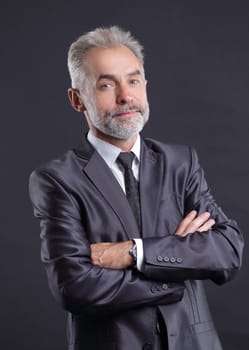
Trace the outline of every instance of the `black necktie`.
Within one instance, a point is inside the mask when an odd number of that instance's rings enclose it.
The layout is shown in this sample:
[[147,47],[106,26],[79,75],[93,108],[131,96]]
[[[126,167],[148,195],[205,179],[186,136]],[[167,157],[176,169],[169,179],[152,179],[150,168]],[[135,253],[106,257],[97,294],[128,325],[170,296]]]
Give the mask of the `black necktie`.
[[139,231],[140,229],[140,225],[141,221],[140,214],[140,207],[139,192],[138,183],[136,179],[133,174],[132,167],[132,163],[135,156],[134,153],[130,152],[121,152],[118,157],[117,159],[117,163],[121,165],[123,167],[124,171],[125,188],[126,192],[126,196],[129,202],[132,209],[138,225]]

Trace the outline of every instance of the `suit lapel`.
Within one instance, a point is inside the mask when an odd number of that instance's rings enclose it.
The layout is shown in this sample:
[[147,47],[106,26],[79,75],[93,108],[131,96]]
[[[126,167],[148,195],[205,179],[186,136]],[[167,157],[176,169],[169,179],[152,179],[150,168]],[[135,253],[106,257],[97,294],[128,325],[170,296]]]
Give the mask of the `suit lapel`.
[[152,150],[142,141],[141,148],[140,176],[140,201],[142,220],[142,234],[143,238],[148,237],[154,236],[156,227],[156,221],[158,208],[160,203],[160,199],[159,197],[161,192],[162,184],[163,173],[162,158],[161,154],[157,153]]
[[89,179],[94,185],[108,203],[119,218],[127,235],[127,238],[132,239],[140,236],[135,218],[131,209],[128,201],[122,189],[111,171],[101,156],[94,149],[87,140],[84,140],[82,144],[75,150],[76,154],[87,161],[83,167],[83,171]]

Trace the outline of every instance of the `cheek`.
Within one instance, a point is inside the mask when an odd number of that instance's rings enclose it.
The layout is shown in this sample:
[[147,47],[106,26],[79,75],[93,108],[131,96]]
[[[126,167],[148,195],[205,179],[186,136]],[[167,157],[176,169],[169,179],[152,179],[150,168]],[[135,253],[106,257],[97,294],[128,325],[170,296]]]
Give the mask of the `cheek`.
[[96,101],[96,105],[99,110],[107,111],[111,109],[115,106],[115,100],[116,102],[115,95],[112,93],[107,93],[109,94],[105,94],[105,96],[97,96]]
[[144,104],[147,103],[147,95],[146,91],[143,90],[142,92],[141,90],[137,97],[140,101],[140,102]]
[[147,91],[146,86],[142,85],[140,85],[136,90],[135,92],[136,96],[142,100],[147,100]]

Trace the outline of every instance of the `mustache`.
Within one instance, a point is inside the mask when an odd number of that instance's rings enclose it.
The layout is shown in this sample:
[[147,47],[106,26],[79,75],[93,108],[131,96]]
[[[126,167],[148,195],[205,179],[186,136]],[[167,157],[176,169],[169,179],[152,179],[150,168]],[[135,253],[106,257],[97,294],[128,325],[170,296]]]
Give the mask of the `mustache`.
[[141,106],[136,105],[132,104],[134,105],[125,105],[114,110],[108,113],[108,116],[114,118],[119,115],[130,111],[131,110],[135,110],[140,113],[143,114],[144,110]]

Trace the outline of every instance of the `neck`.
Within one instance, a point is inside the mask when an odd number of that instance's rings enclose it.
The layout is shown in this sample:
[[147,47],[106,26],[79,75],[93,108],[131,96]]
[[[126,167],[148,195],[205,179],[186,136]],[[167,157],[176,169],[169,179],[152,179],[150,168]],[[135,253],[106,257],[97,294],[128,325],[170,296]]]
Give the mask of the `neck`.
[[105,134],[100,131],[95,129],[91,129],[94,135],[99,138],[106,142],[107,142],[119,148],[124,152],[129,152],[135,143],[138,135],[136,134],[126,140],[115,138],[111,136]]

